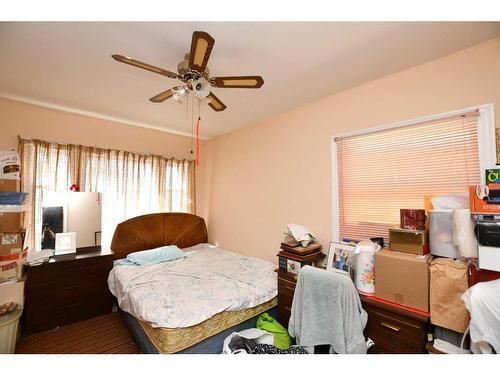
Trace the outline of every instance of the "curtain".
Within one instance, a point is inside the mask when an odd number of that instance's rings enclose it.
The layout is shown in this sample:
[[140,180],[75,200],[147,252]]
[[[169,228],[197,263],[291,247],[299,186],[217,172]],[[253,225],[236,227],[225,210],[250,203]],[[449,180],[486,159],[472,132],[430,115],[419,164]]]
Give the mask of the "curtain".
[[364,239],[377,236],[383,237],[388,241],[388,229],[400,225],[400,208],[424,208],[424,200],[426,196],[443,195],[468,191],[468,185],[480,184],[480,171],[478,137],[478,112],[473,112],[450,118],[342,138],[335,139],[337,147],[340,239]]
[[72,184],[78,185],[81,191],[102,193],[102,225],[101,246],[108,249],[117,224],[132,217],[153,212],[184,212],[195,213],[195,167],[193,161],[162,157],[157,155],[146,155],[124,151],[99,148],[79,145],[63,144],[32,139],[26,139],[19,137],[19,151],[21,158],[21,185],[22,191],[29,193],[26,205],[25,221],[27,246],[31,249],[39,250],[41,246],[42,203],[45,194],[50,191],[67,192]]

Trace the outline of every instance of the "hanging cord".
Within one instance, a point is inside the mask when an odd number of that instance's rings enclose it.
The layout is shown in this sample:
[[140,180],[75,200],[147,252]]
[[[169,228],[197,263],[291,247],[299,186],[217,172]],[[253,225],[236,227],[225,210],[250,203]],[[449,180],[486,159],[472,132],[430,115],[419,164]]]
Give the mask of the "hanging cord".
[[[195,100],[194,93],[192,93],[192,98],[191,103],[192,101],[191,110],[191,123],[192,127],[191,132],[192,135],[191,140],[191,148],[190,152],[193,157],[194,152],[195,132],[194,128],[195,124],[194,116],[195,106]],[[188,96],[189,98],[189,93]]]
[[466,330],[463,334],[463,336],[461,341],[460,350],[460,354],[464,354],[464,351],[463,353],[465,339],[466,337],[469,332],[470,328],[470,324],[469,324]]
[[196,166],[199,166],[200,158],[200,140],[199,135],[201,119],[201,101],[202,100],[198,99],[198,119],[196,125]]

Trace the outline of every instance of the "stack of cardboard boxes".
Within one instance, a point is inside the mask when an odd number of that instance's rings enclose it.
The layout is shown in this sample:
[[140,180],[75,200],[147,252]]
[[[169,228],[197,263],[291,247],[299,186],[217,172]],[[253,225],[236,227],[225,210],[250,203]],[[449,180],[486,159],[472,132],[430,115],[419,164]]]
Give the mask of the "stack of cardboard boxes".
[[398,228],[389,230],[390,247],[377,252],[375,256],[375,278],[376,282],[375,297],[424,312],[429,313],[429,263],[432,259],[429,253],[429,239],[428,232],[425,228],[411,229],[404,229]]
[[24,247],[25,230],[24,229],[24,208],[23,204],[27,194],[20,193],[20,183],[19,179],[20,167],[19,157],[17,153],[12,151],[0,151],[0,306],[12,302],[23,305],[23,295],[24,283],[22,272],[23,263],[27,255],[27,251]]

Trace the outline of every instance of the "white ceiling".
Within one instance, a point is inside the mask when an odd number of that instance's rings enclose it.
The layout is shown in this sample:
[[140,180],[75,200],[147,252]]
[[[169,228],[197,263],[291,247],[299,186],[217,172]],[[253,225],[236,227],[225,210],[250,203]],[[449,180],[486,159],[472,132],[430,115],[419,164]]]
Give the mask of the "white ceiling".
[[262,120],[295,107],[375,79],[440,57],[500,35],[500,23],[400,23],[364,22],[266,23],[262,22],[242,23],[207,22],[73,23],[0,23],[0,95],[29,99],[118,118],[135,123],[190,134],[191,122],[186,119],[186,107],[171,100],[160,104],[150,103],[148,98],[175,85],[179,82],[147,71],[116,62],[109,56],[114,53],[122,54],[175,72],[177,64],[188,51],[193,30],[203,30],[211,34],[216,41],[209,63],[210,75],[262,75],[265,81],[262,89],[214,89],[215,94],[229,107],[223,112],[216,113],[207,106],[202,107],[202,137],[213,137]]

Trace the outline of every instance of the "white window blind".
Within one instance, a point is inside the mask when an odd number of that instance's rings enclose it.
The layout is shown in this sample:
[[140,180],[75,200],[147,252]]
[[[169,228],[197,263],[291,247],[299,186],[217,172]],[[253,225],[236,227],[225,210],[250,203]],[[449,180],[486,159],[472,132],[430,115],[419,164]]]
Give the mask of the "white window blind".
[[428,122],[335,139],[337,155],[338,209],[340,239],[363,239],[378,236],[388,239],[388,229],[399,225],[401,208],[424,208],[424,197],[460,192],[466,192],[469,185],[480,183],[480,168],[478,138],[478,111],[473,111],[461,115]]

